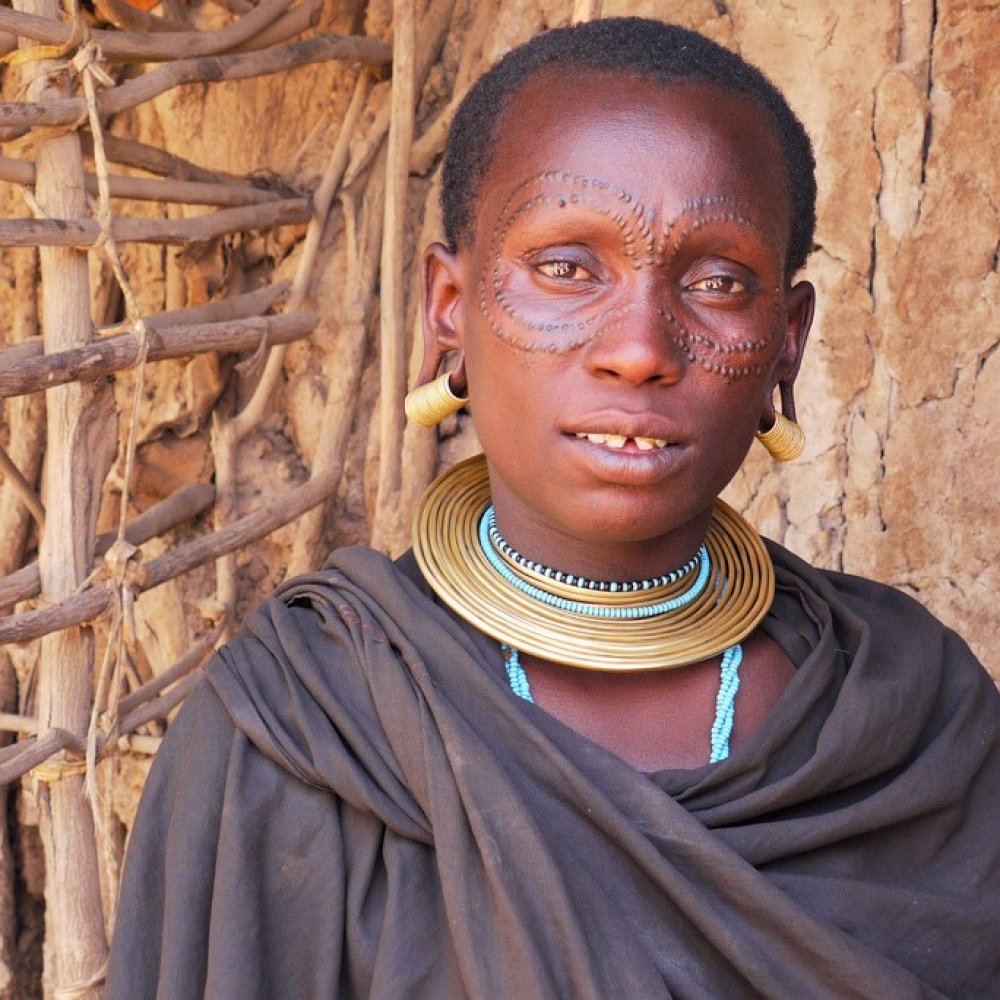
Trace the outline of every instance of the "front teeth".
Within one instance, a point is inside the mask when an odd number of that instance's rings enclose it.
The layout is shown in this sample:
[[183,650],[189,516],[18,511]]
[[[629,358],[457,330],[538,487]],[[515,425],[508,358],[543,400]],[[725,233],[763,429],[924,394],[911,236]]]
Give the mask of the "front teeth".
[[608,446],[615,449],[621,449],[628,440],[633,440],[640,451],[649,451],[665,447],[668,442],[664,439],[656,439],[644,437],[638,437],[630,438],[626,436],[609,434],[599,434],[580,432],[575,435],[579,438],[584,438],[595,444]]
[[665,444],[665,442],[661,442],[656,439],[644,438],[636,438],[635,442],[640,451],[649,451],[655,448],[662,448]]

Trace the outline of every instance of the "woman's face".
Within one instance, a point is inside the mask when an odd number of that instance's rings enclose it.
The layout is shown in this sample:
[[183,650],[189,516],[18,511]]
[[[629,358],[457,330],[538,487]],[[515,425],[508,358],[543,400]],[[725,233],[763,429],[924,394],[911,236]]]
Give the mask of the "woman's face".
[[492,163],[478,193],[471,241],[452,258],[439,246],[427,252],[427,321],[438,348],[460,348],[464,354],[474,422],[489,464],[499,527],[512,543],[539,559],[584,573],[617,563],[630,576],[641,562],[656,572],[687,557],[701,539],[714,499],[740,466],[777,380],[794,378],[811,315],[812,289],[804,284],[790,290],[784,271],[789,229],[789,204],[777,139],[758,107],[717,87],[688,84],[664,87],[630,76],[545,71],[521,88],[504,116]]

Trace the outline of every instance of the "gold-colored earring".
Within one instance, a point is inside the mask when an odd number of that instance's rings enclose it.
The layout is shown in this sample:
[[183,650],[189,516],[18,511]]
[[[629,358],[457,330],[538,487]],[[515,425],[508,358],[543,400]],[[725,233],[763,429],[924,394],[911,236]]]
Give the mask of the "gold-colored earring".
[[776,412],[774,423],[771,428],[766,431],[757,431],[756,437],[775,460],[785,462],[797,459],[805,449],[805,433],[800,424],[786,417],[781,412]]
[[433,427],[451,414],[456,412],[468,402],[468,398],[455,395],[450,386],[450,373],[445,373],[427,384],[417,387],[406,395],[404,402],[404,410],[407,418],[417,425],[425,427]]

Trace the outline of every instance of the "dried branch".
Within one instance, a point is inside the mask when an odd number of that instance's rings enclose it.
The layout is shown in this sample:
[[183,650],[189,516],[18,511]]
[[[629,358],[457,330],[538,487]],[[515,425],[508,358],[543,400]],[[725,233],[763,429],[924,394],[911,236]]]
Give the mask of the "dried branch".
[[[226,51],[249,41],[271,25],[288,10],[294,0],[260,0],[259,4],[244,16],[223,28],[213,31],[173,31],[151,34],[138,31],[93,29],[89,36],[100,48],[103,59],[109,62],[154,62],[207,56]],[[72,39],[74,30],[72,25],[0,7],[0,29],[46,44],[63,45]]]
[[[263,186],[247,178],[198,166],[183,158],[138,141],[105,134],[104,139],[105,155],[110,162],[143,170],[149,173],[184,181],[195,181],[204,183],[251,187],[257,189]],[[80,138],[85,155],[93,157],[93,140],[89,133],[83,133]]]
[[162,742],[162,737],[142,735],[129,734],[119,737],[116,744],[119,750],[153,756],[157,753]]
[[[285,46],[247,53],[177,60],[102,92],[97,105],[102,116],[119,113],[146,102],[174,88],[185,84],[247,79],[286,71],[303,65],[335,59],[358,60],[376,67],[388,66],[391,61],[391,47],[375,38],[323,34]],[[10,141],[34,126],[75,126],[86,117],[86,106],[83,98],[66,98],[41,102],[0,103],[0,141]]]
[[21,472],[2,447],[0,447],[0,475],[9,482],[15,492],[30,513],[40,528],[44,526],[45,514],[44,509],[37,495],[25,479]]
[[179,704],[186,696],[201,680],[201,672],[197,671],[188,675],[178,682],[169,692],[136,708],[122,718],[117,729],[121,732],[128,732],[153,720],[165,718],[169,712]]
[[0,750],[0,785],[7,784],[17,779],[61,750],[70,749],[80,754],[83,754],[83,745],[80,739],[64,729],[55,728],[30,739]]
[[178,326],[218,322],[259,316],[285,298],[291,286],[291,281],[281,280],[252,291],[213,300],[209,302],[167,311],[146,318],[147,327],[155,331],[161,331]]
[[602,0],[575,0],[571,23],[576,24],[601,18],[602,4]]
[[[200,305],[171,310],[146,318],[147,327],[155,331],[162,331],[172,327],[246,318],[262,314],[285,297],[291,283],[285,279],[248,293],[217,299]],[[42,337],[33,337],[26,341],[0,350],[0,373],[23,360],[43,356]],[[127,323],[100,329],[101,336],[111,336],[130,329]]]
[[[431,0],[431,4],[425,16],[421,18],[419,43],[417,47],[415,89],[419,91],[438,57],[446,37],[454,5],[454,0]],[[350,186],[370,164],[380,148],[390,127],[390,105],[384,105],[373,122],[364,145],[352,160],[344,180],[344,187]]]
[[[350,140],[362,112],[371,81],[370,75],[363,71],[359,76],[323,177],[313,197],[313,217],[310,221],[296,272],[288,309],[298,309],[304,301],[311,282],[315,260],[336,191],[347,165]],[[285,351],[279,347],[270,352],[262,377],[249,401],[233,420],[232,430],[234,443],[238,443],[259,423],[273,398],[282,369]]]
[[32,717],[28,717],[6,712],[0,713],[0,731],[31,734],[37,734],[38,730],[38,720]]
[[[215,489],[209,484],[195,483],[181,488],[137,517],[126,527],[125,538],[130,544],[139,545],[194,518],[214,502]],[[0,579],[0,608],[7,608],[20,601],[34,598],[40,591],[40,576],[37,562],[33,562]],[[107,532],[97,537],[95,545],[95,558],[102,558],[116,538],[116,532]]]
[[[11,783],[64,749],[77,758],[82,758],[85,752],[83,741],[64,729],[52,728],[38,735],[38,719],[2,713],[0,717],[0,730],[32,734],[29,739],[0,749],[0,786]],[[155,753],[161,740],[157,737],[151,741],[130,735],[134,729],[151,721],[164,718],[180,703],[201,680],[200,670],[184,678],[168,693],[133,710],[121,720],[115,731],[113,741],[106,736],[98,740],[97,757],[102,759],[124,740],[129,748],[140,752]]]
[[427,173],[443,149],[451,123],[458,106],[464,98],[473,80],[476,61],[495,18],[495,10],[488,4],[484,3],[479,6],[473,22],[462,42],[462,53],[456,73],[452,94],[447,105],[437,117],[412,144],[410,171],[422,176]]
[[230,51],[234,53],[262,49],[282,43],[313,27],[318,23],[322,9],[323,0],[306,0],[287,12],[271,25],[248,41],[233,47]]
[[206,635],[196,642],[184,656],[170,667],[136,690],[120,700],[118,708],[120,713],[126,714],[162,692],[167,687],[184,677],[201,664],[210,653],[224,631],[224,623],[216,626]]
[[[209,352],[236,352],[258,348],[262,344],[287,343],[304,337],[314,329],[318,321],[317,314],[300,311],[273,316],[256,317],[150,331],[147,360],[154,361]],[[8,366],[3,365],[0,351],[0,397],[7,397],[41,390],[79,380],[92,380],[132,366],[140,358],[140,342],[131,333],[92,342],[86,346],[33,358]]]
[[[140,593],[154,588],[203,564],[251,543],[296,519],[312,507],[324,501],[336,487],[337,479],[316,477],[299,486],[282,492],[268,499],[260,509],[208,535],[198,538],[135,568],[130,577],[130,586]],[[112,586],[104,583],[77,594],[54,606],[0,618],[0,645],[13,642],[24,642],[95,619],[107,611],[112,601]]]
[[407,376],[405,287],[406,211],[410,157],[415,115],[415,12],[412,0],[393,0],[393,69],[390,124],[386,165],[386,193],[380,278],[380,361],[378,485],[375,509],[373,546],[379,547],[391,510],[398,507],[401,484],[401,468],[397,445],[402,436],[404,421],[402,406]]
[[110,586],[103,585],[96,588],[91,588],[60,603],[42,609],[6,616],[0,619],[0,645],[10,642],[26,642],[97,618],[109,608],[112,598]]
[[[368,180],[361,214],[356,210],[354,197],[343,195],[347,259],[340,327],[335,348],[335,364],[331,369],[317,443],[312,462],[312,476],[334,483],[340,481],[351,427],[356,411],[364,365],[369,315],[375,295],[383,233],[381,224],[384,207],[385,189],[379,164]],[[324,527],[324,507],[318,506],[303,513],[297,524],[287,572],[294,574],[313,570]]]
[[[215,206],[241,206],[281,200],[282,196],[279,192],[247,185],[237,185],[152,179],[119,175],[109,177],[110,194],[114,198]],[[33,163],[23,160],[0,157],[0,180],[31,187],[35,181],[35,169]],[[95,196],[98,192],[98,183],[95,174],[84,173],[84,184],[88,193]]]
[[[226,234],[308,221],[310,214],[308,202],[303,199],[286,199],[282,201],[225,209],[191,219],[159,219],[115,218],[110,226],[115,243],[138,242],[160,244],[187,245],[203,242]],[[37,219],[2,219],[0,223],[0,246],[18,247],[35,246],[91,246],[98,242],[101,232],[99,223],[89,220]]]

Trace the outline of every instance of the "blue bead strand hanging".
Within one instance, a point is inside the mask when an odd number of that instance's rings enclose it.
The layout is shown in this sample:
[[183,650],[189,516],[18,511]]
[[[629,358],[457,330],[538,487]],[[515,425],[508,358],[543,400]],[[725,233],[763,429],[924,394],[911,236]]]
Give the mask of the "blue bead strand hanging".
[[[728,758],[735,711],[735,700],[740,684],[739,671],[743,657],[742,645],[736,644],[723,652],[720,670],[720,682],[717,696],[715,717],[710,732],[710,750],[709,763],[717,763]],[[534,703],[529,680],[520,662],[518,650],[502,642],[501,648],[510,688],[516,696],[526,701]]]

